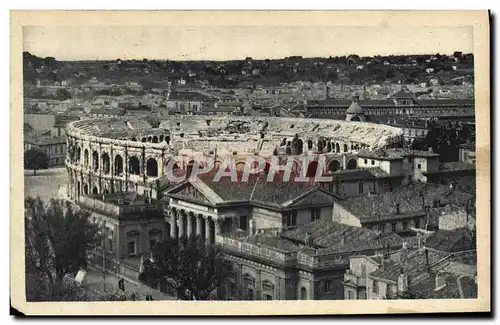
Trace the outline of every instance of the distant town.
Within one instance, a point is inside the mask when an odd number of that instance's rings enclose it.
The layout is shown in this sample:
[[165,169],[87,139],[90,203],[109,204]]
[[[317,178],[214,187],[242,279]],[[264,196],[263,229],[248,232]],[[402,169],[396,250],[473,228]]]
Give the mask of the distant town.
[[[474,55],[457,51],[449,54],[404,55],[361,57],[357,55],[317,58],[252,59],[225,61],[181,61],[159,60],[61,61],[24,52],[24,132],[26,205],[27,231],[32,241],[27,243],[28,262],[32,268],[27,277],[28,294],[33,301],[62,300],[327,300],[477,298],[476,217]],[[96,238],[74,243],[70,226],[54,225],[60,232],[69,234],[54,245],[72,262],[58,268],[52,281],[50,267],[41,265],[36,223],[39,207],[50,202],[47,212],[60,202],[51,200],[57,197],[85,211],[98,227]],[[226,178],[213,183],[214,169],[194,181],[185,177],[174,183],[167,173],[185,176],[211,159],[215,169],[224,169],[224,157],[230,157],[240,176],[249,158],[258,156],[264,163],[248,180]],[[313,160],[289,159],[291,173],[312,179],[307,182],[283,182],[283,172],[276,172],[276,181],[266,182],[266,176],[275,171],[275,161],[285,163],[288,157],[324,158],[324,167]],[[79,289],[62,290],[56,279],[69,276]],[[35,289],[46,280],[49,295]],[[314,181],[319,174],[331,177],[328,181]],[[63,247],[74,247],[71,255]]]

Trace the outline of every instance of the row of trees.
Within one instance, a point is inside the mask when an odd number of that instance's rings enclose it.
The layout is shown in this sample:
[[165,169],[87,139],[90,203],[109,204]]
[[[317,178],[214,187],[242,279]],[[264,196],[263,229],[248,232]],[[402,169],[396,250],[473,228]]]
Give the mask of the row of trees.
[[[106,296],[89,295],[88,291],[78,287],[71,280],[79,270],[87,268],[91,250],[102,240],[99,230],[99,226],[91,221],[90,213],[67,201],[51,199],[47,205],[39,198],[28,197],[25,201],[26,291],[27,301],[114,300],[133,300],[132,296],[123,293]],[[151,254],[151,258],[144,261],[139,279],[151,287],[168,286],[174,290],[178,298],[185,300],[204,300],[221,285],[225,278],[231,273],[232,265],[217,248],[207,244],[201,237],[192,236],[178,239],[169,239],[157,244]]]

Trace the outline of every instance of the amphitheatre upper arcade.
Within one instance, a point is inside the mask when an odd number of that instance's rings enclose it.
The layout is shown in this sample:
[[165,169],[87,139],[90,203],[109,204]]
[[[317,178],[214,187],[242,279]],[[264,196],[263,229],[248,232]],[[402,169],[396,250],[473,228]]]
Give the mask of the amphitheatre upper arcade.
[[[194,158],[201,162],[208,157],[215,159],[216,166],[225,156],[231,156],[235,159],[237,168],[249,156],[258,155],[269,161],[272,156],[297,155],[326,155],[325,172],[356,168],[355,154],[360,149],[372,150],[387,147],[399,146],[403,139],[403,131],[395,127],[378,124],[321,119],[305,119],[270,117],[252,117],[186,116],[170,116],[162,121],[158,127],[154,128],[144,120],[129,118],[106,118],[82,120],[70,123],[67,127],[67,143],[68,147],[66,163],[69,175],[68,194],[74,199],[81,195],[120,191],[132,191],[137,189],[138,184],[153,184],[156,180],[165,175],[165,167],[170,159],[175,159],[175,168],[186,168]],[[293,168],[300,168],[301,161],[297,161]]]

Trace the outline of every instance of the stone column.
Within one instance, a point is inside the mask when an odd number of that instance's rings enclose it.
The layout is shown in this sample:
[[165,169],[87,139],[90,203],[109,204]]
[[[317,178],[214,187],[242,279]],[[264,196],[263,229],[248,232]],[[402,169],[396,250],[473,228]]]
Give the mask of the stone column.
[[184,225],[185,215],[181,212],[179,212],[179,238],[180,238],[186,235],[185,233],[185,229]]
[[172,211],[171,213],[170,220],[170,237],[175,239],[177,236],[177,218],[176,213]]
[[219,219],[215,219],[217,220],[214,220],[215,226],[215,235],[217,235],[221,234],[222,222],[223,221]]
[[196,220],[196,234],[197,236],[201,236],[202,234],[202,217],[201,215],[197,215],[195,216]]
[[210,243],[211,239],[211,235],[212,229],[210,219],[210,217],[206,217],[205,222],[205,239],[207,243]]
[[187,237],[191,237],[193,233],[193,229],[192,216],[189,212],[186,216],[187,226]]

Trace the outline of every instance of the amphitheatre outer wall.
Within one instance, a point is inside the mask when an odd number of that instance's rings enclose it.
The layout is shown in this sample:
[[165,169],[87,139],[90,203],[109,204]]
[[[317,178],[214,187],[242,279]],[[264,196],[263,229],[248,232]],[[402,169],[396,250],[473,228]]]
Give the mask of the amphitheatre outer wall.
[[[288,155],[317,157],[321,155],[325,157],[324,173],[356,168],[356,154],[359,149],[375,149],[401,146],[403,139],[403,130],[388,125],[321,119],[303,119],[268,117],[173,116],[163,121],[155,129],[145,121],[136,119],[114,118],[91,119],[72,122],[67,127],[67,152],[66,165],[69,177],[67,190],[70,199],[76,199],[83,195],[104,193],[137,191],[138,185],[156,184],[157,180],[166,175],[168,162],[176,168],[187,169],[193,160],[204,161],[209,157],[215,160],[215,166],[219,165],[225,157],[231,156],[235,160],[237,169],[241,169],[248,157],[257,155],[267,160],[266,171],[273,156],[284,157]],[[311,162],[306,169],[301,159],[296,159],[293,169],[305,175],[310,172]]]

